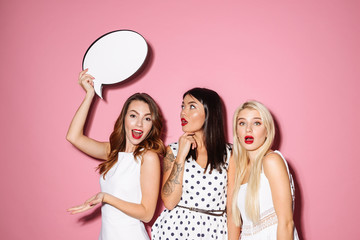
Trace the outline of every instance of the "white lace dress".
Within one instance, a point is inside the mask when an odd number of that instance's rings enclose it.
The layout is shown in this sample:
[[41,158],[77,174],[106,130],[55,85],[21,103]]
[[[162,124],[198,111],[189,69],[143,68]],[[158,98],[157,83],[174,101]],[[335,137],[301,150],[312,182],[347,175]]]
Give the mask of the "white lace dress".
[[[142,198],[140,179],[140,174],[141,160],[135,161],[133,153],[119,152],[117,162],[109,171],[106,175],[104,180],[102,174],[100,178],[101,191],[112,195],[125,201],[136,203],[140,203]],[[102,216],[102,222],[99,240],[148,240],[149,238],[143,223],[139,220],[131,217],[127,215],[118,209],[108,204],[103,204],[101,208]]]
[[[183,190],[181,199],[177,206],[172,210],[165,209],[157,219],[152,228],[151,235],[153,240],[164,240],[168,239],[175,240],[203,239],[204,240],[212,239],[227,240],[227,223],[226,212],[221,216],[213,216],[206,214],[179,207],[179,206],[191,207],[206,210],[224,210],[226,206],[227,190],[227,170],[229,162],[230,152],[228,148],[227,155],[228,157],[221,173],[214,169],[210,175],[209,170],[204,173],[204,169],[193,160],[186,160],[184,169],[183,184]],[[175,158],[178,150],[178,143],[170,144]]]
[[[243,222],[241,236],[241,240],[277,240],[277,226],[278,220],[275,211],[272,198],[270,186],[269,182],[264,173],[262,172],[260,176],[259,205],[260,203],[260,221],[255,224],[247,217],[245,210],[245,199],[247,188],[247,184],[242,184],[239,191],[238,200],[238,206],[240,210]],[[293,180],[288,168],[287,162],[279,151],[273,151],[278,154],[279,154],[284,161],[287,169],[290,181],[291,188],[291,192],[293,199],[293,205],[295,197],[294,192],[295,192]],[[294,227],[294,240],[299,240],[298,235],[296,230]]]

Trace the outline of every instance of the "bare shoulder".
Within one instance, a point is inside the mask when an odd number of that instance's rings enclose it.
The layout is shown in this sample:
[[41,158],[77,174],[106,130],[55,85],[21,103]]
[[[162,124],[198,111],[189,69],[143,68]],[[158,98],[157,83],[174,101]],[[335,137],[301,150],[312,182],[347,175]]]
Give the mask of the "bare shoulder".
[[145,152],[143,156],[143,163],[146,163],[151,162],[149,163],[159,162],[159,157],[157,153],[151,150],[149,150]]
[[273,174],[287,173],[286,165],[285,165],[284,161],[279,154],[275,153],[276,152],[272,152],[268,154],[263,158],[263,167],[265,175],[268,176],[275,175]]

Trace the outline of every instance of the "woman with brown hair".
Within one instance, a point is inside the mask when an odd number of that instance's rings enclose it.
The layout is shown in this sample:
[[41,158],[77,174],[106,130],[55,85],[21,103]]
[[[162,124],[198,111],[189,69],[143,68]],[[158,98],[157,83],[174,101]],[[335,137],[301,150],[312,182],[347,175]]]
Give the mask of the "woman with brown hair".
[[99,166],[101,191],[78,206],[67,209],[73,214],[83,212],[93,208],[97,204],[102,203],[102,225],[99,239],[103,240],[122,239],[149,239],[148,235],[142,222],[149,222],[152,218],[156,207],[160,182],[160,163],[158,155],[164,154],[165,148],[161,139],[162,117],[156,102],[146,93],[135,93],[127,99],[116,122],[109,142],[100,142],[83,135],[84,126],[94,96],[93,77],[85,70],[80,73],[79,83],[86,92],[85,98],[76,113],[70,125],[67,135],[67,140],[77,148],[90,156],[104,161]]

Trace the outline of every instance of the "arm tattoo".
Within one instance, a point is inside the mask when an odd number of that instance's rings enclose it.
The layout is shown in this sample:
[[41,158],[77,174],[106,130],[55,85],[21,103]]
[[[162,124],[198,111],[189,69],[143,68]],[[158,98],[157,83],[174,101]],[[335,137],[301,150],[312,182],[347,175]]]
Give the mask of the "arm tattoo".
[[163,194],[165,195],[169,195],[175,190],[176,184],[180,184],[179,177],[180,173],[182,172],[183,168],[181,165],[181,163],[176,163],[175,161],[173,168],[169,177],[163,187]]
[[163,161],[163,165],[162,167],[163,173],[166,172],[171,169],[173,163],[175,159],[175,157],[171,150],[169,148],[168,150],[165,157],[164,157]]

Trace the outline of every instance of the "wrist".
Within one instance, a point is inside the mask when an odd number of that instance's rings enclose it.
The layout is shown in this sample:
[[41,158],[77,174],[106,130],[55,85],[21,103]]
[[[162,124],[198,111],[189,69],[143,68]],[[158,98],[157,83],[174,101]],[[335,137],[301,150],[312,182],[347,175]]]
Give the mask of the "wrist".
[[92,99],[95,95],[95,91],[87,91],[85,97],[85,99]]
[[101,200],[102,200],[102,203],[107,203],[107,199],[108,197],[106,193],[102,193],[103,196]]

